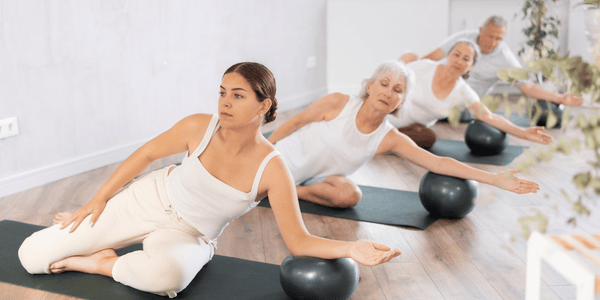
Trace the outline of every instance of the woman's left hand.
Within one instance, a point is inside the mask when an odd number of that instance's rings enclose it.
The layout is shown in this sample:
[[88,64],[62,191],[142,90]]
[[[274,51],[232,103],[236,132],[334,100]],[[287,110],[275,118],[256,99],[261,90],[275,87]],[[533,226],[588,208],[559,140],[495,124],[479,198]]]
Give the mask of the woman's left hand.
[[526,129],[525,128],[525,133],[524,138],[528,140],[542,144],[547,144],[553,141],[553,138],[547,134],[542,132],[545,128],[541,126],[533,126]]
[[347,250],[347,255],[354,260],[359,263],[368,266],[374,266],[383,263],[387,262],[393,258],[398,256],[402,253],[397,249],[391,250],[387,246],[370,241],[364,240],[359,240],[351,243]]
[[514,176],[514,174],[519,173],[521,169],[515,168],[517,169],[512,169],[507,172],[500,172],[495,175],[494,180],[494,185],[500,188],[519,194],[533,193],[537,193],[540,188],[539,184],[535,182],[519,178]]
[[583,104],[584,103],[584,99],[582,97],[578,97],[576,96],[571,93],[565,93],[567,94],[563,94],[559,100],[559,103],[563,104],[567,106],[579,106]]

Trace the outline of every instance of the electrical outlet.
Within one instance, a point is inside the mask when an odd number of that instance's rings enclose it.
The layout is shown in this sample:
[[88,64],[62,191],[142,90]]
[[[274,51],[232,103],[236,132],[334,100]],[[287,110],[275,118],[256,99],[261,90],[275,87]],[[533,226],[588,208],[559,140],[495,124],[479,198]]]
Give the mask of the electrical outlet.
[[0,120],[0,139],[3,139],[12,136],[18,135],[19,131],[18,130],[18,124],[17,119],[16,117],[12,117],[6,119]]

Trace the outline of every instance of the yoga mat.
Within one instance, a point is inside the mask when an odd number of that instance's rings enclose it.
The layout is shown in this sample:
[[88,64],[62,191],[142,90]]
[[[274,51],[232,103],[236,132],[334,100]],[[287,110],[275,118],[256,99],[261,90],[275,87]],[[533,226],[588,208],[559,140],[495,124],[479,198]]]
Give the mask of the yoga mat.
[[[0,222],[0,281],[17,285],[85,299],[158,299],[163,300],[168,298],[140,291],[121,284],[108,277],[75,272],[47,275],[30,275],[20,264],[17,253],[18,249],[25,238],[44,227],[12,221],[4,220]],[[176,299],[285,299],[289,299],[280,286],[278,265],[256,262],[235,258],[215,255],[211,261],[206,264],[189,286],[177,295]],[[118,252],[120,255],[132,251],[141,249],[141,245],[135,245]]]
[[462,162],[496,165],[508,165],[517,157],[523,153],[524,146],[508,145],[506,149],[502,152],[500,154],[488,156],[483,156],[473,155],[464,141],[438,139],[434,145],[430,148],[428,150],[432,153],[439,156],[450,157]]
[[[438,219],[428,213],[422,205],[417,192],[412,192],[364,186],[360,186],[363,195],[357,206],[343,209],[327,207],[302,200],[299,201],[301,211],[307,213],[368,222],[417,228],[424,230]],[[258,205],[264,207],[270,207],[268,198],[261,201]]]

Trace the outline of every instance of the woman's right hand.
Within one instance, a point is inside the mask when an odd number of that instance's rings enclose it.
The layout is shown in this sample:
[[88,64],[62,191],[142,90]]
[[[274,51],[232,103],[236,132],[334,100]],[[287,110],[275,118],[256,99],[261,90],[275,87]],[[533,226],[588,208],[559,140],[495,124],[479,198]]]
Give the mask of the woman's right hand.
[[92,199],[86,204],[78,210],[72,214],[69,218],[62,222],[62,224],[60,228],[61,230],[67,227],[72,223],[73,224],[69,232],[70,233],[74,232],[81,223],[88,215],[92,215],[89,225],[91,228],[95,224],[106,205],[106,201]]
[[357,262],[366,266],[373,266],[381,264],[387,262],[401,254],[401,252],[397,249],[392,250],[387,246],[370,241],[364,240],[358,240],[350,244],[346,251],[347,256],[353,259]]

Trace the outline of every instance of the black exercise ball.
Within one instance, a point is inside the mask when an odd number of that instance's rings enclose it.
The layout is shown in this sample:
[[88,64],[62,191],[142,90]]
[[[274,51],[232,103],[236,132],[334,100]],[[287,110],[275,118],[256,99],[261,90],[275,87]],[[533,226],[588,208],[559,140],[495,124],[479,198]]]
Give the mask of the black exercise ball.
[[508,145],[508,138],[506,133],[483,122],[478,120],[475,120],[470,123],[465,132],[465,141],[472,154],[483,156],[494,155],[500,154]]
[[311,257],[294,257],[290,255],[282,262],[280,269],[280,279],[281,285],[286,294],[295,299],[315,299],[319,300],[330,299],[348,299],[357,287],[360,275],[358,263],[349,258],[331,259],[323,259]]
[[421,180],[419,188],[419,197],[425,209],[432,215],[436,217],[452,219],[463,218],[474,209],[478,183],[474,181],[450,176],[442,175],[430,172],[427,172]]
[[[549,114],[548,109],[548,102],[543,100],[537,100],[537,104],[539,105],[541,112],[540,116],[536,123],[537,126],[546,126],[548,115]],[[557,122],[553,128],[560,128],[562,124],[562,117],[564,110],[564,105],[562,104],[550,103],[550,108],[552,112],[557,118]],[[532,105],[532,116],[536,115],[537,109],[536,105]]]

